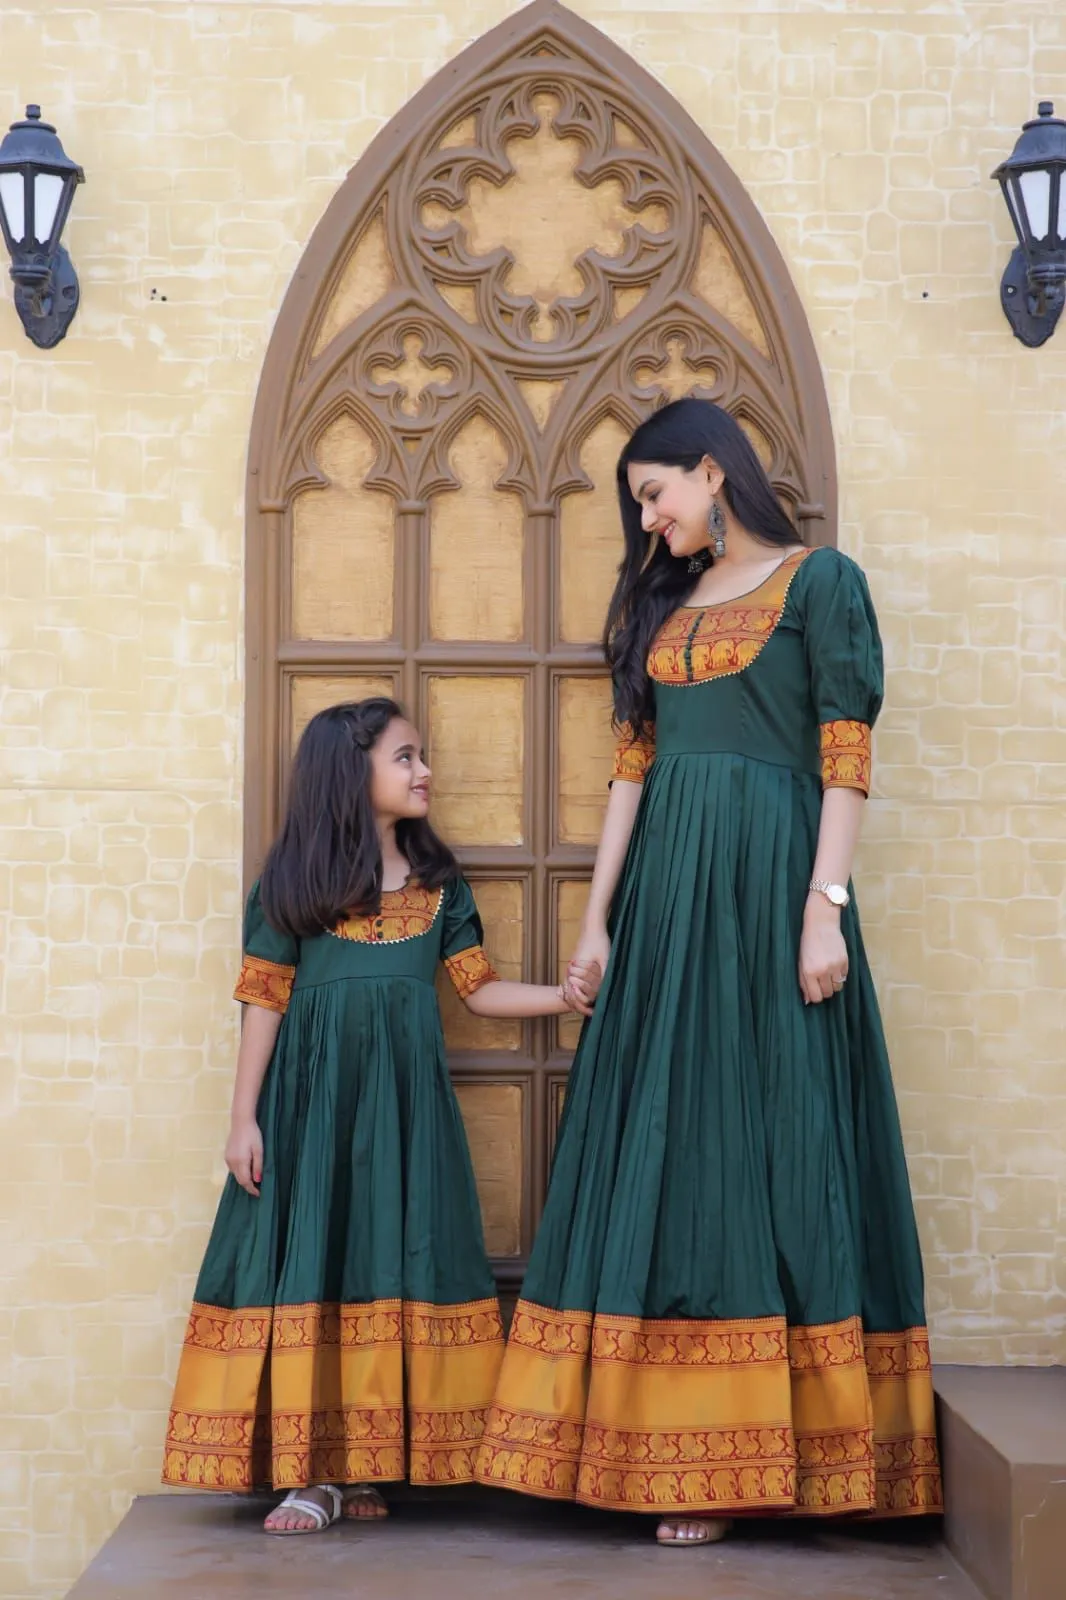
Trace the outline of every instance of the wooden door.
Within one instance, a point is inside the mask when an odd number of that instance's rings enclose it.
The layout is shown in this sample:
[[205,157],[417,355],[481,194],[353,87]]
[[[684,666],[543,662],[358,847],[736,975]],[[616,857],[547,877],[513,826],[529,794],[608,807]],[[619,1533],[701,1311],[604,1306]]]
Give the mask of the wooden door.
[[[609,693],[597,642],[621,547],[614,486],[614,463],[630,428],[664,399],[697,392],[728,406],[749,432],[791,514],[820,542],[834,537],[835,489],[827,406],[809,332],[770,234],[721,157],[664,91],[604,37],[558,5],[535,3],[434,78],[379,136],[336,197],[310,243],[278,319],[257,398],[248,476],[247,873],[255,873],[276,824],[291,747],[310,714],[329,703],[383,690],[397,695],[424,732],[434,771],[434,821],[462,857],[484,915],[490,954],[503,975],[554,982],[574,941],[601,821],[612,748]],[[471,1142],[490,1247],[503,1285],[517,1280],[539,1215],[576,1031],[574,1022],[479,1022],[441,992],[453,1072]]]

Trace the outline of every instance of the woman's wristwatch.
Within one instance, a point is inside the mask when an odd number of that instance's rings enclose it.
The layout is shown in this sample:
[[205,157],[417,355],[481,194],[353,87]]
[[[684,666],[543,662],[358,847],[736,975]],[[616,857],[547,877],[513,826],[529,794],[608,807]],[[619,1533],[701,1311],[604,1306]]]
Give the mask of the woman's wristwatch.
[[829,901],[829,903],[838,909],[842,909],[848,906],[850,898],[847,889],[843,886],[822,880],[812,879],[809,885],[809,890],[820,894]]

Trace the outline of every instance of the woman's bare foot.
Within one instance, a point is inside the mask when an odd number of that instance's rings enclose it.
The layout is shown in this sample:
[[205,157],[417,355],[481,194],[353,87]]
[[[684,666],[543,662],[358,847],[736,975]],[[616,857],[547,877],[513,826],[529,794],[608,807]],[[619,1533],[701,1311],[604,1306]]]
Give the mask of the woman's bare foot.
[[699,1517],[681,1518],[672,1517],[661,1520],[657,1531],[657,1543],[668,1546],[695,1545],[718,1542],[726,1537],[732,1526],[731,1520],[723,1518]]
[[309,1534],[323,1530],[339,1519],[339,1492],[331,1486],[321,1485],[292,1491],[267,1516],[263,1525],[266,1532],[276,1534]]
[[379,1491],[370,1484],[348,1485],[343,1492],[344,1505],[343,1514],[347,1520],[380,1521],[388,1517],[389,1513],[388,1507]]

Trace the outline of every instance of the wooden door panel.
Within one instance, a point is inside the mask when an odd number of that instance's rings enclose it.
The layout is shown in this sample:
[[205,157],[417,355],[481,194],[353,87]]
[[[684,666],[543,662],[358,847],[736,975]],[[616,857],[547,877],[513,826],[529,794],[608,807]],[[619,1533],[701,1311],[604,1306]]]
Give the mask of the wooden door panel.
[[392,698],[396,692],[396,675],[391,673],[375,673],[352,672],[345,675],[301,673],[292,675],[288,678],[290,737],[287,742],[290,755],[294,752],[300,736],[310,718],[329,706],[379,695]]
[[613,763],[615,739],[612,727],[612,702],[610,681],[604,676],[560,674],[554,678],[555,719],[553,731],[557,785],[555,800],[555,841],[560,845],[595,849],[599,836]]
[[455,437],[447,453],[448,466],[457,487],[435,494],[429,506],[429,637],[434,640],[514,643],[524,637],[524,516],[521,495],[497,488],[507,465],[508,451],[498,431],[478,413],[469,419]]
[[455,847],[518,847],[527,841],[526,762],[529,687],[527,675],[485,672],[477,674],[427,672],[423,683],[424,731],[433,772],[433,818],[440,831]]
[[388,494],[363,486],[376,457],[374,441],[352,416],[344,413],[329,423],[314,442],[314,461],[326,480],[322,487],[306,490],[295,497],[291,511],[292,565],[291,631],[294,637],[313,640],[362,641],[387,639],[393,632],[394,598],[394,500]]
[[597,644],[602,635],[605,616],[621,556],[620,522],[615,478],[616,462],[630,432],[610,413],[594,424],[585,434],[577,454],[578,465],[590,484],[561,494],[559,508],[559,548],[556,567],[558,590],[558,637],[560,644]]

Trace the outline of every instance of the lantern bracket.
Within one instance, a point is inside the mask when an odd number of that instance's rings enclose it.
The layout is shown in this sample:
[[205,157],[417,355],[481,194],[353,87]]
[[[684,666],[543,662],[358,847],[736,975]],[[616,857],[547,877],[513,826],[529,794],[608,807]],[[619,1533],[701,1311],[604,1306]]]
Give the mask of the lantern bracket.
[[1066,301],[1062,282],[1046,286],[1031,284],[1025,249],[1020,245],[1013,251],[1001,281],[1001,304],[1015,337],[1029,348],[1037,348],[1044,344],[1054,332]]

